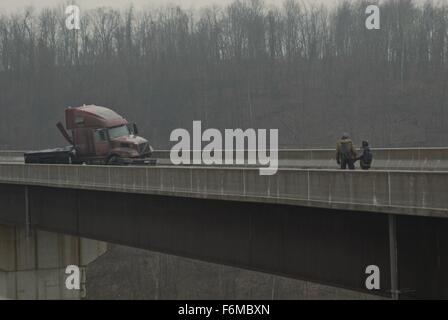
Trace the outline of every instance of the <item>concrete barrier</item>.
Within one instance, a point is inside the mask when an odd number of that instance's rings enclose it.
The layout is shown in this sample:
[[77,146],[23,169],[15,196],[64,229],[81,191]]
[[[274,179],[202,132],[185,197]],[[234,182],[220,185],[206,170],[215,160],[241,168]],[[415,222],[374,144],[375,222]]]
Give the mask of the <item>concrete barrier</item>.
[[[448,148],[378,148],[372,150],[374,157],[372,166],[372,170],[401,170],[448,171]],[[279,166],[284,168],[325,169],[335,169],[339,166],[336,164],[335,153],[334,149],[282,149],[278,150]],[[23,154],[25,151],[13,151],[0,151],[0,162],[12,163],[21,163],[24,161]],[[159,164],[166,165],[172,165],[170,159],[170,150],[158,150],[153,152],[153,157],[159,159]],[[247,165],[247,150],[242,154],[245,165]],[[201,153],[201,151],[193,151],[190,155],[194,153]],[[237,157],[236,152],[234,154],[234,161]]]
[[[375,159],[388,160],[436,160],[448,160],[448,147],[429,147],[427,148],[371,148],[371,150],[375,155]],[[280,160],[324,160],[328,159],[335,160],[335,149],[325,148],[320,148],[318,149],[279,149],[278,152]],[[170,150],[155,150],[153,153],[154,157],[161,158],[170,158]],[[193,153],[201,153],[201,151],[192,150]],[[192,154],[190,150],[184,150],[191,154]],[[247,156],[247,151],[245,155]]]
[[[373,148],[372,152],[374,156],[374,160],[372,166],[372,170],[384,170],[388,169],[395,170],[430,170],[441,171],[448,170],[448,148]],[[336,162],[335,149],[282,149],[278,150],[279,166],[285,168],[307,168],[336,169],[338,166]],[[160,163],[170,165],[170,150],[156,150],[153,155],[156,158],[161,159]],[[247,159],[247,150],[244,154],[244,159]],[[185,152],[195,153],[200,153],[201,151]],[[234,161],[237,155],[234,152]]]
[[24,162],[24,155],[25,151],[15,150],[0,150],[0,162]]
[[187,197],[274,203],[305,206],[312,206],[339,209],[428,216],[448,217],[448,198],[446,194],[448,187],[448,172],[430,171],[353,171],[302,169],[280,169],[275,176],[260,176],[258,169],[239,167],[228,168],[200,167],[126,167],[102,166],[45,165],[0,164],[0,183],[7,183],[81,189]]

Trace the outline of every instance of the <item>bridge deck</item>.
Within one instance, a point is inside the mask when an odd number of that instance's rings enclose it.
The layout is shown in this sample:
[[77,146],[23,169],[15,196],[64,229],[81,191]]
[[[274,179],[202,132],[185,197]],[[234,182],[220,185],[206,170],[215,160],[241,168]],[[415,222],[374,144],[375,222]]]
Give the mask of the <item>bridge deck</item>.
[[258,169],[243,167],[222,168],[210,167],[177,167],[173,166],[141,167],[89,166],[59,165],[44,165],[0,164],[0,183],[46,186],[50,187],[95,190],[211,199],[284,204],[339,209],[426,216],[448,217],[448,198],[446,194],[448,187],[448,172],[438,171],[350,171],[315,169],[291,169],[281,168],[275,176],[260,176]]

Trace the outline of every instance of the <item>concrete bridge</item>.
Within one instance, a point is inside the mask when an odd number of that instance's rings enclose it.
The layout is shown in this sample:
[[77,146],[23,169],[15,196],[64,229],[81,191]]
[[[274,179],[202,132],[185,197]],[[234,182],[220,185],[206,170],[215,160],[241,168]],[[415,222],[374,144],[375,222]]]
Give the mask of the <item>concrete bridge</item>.
[[[323,155],[330,150],[299,152],[289,156],[280,160],[297,161],[294,167],[283,166],[275,176],[260,176],[257,169],[248,167],[181,167],[167,166],[145,167],[125,167],[5,164],[0,164],[0,223],[84,237],[295,278],[392,298],[448,298],[448,182],[447,171],[443,170],[447,153],[445,149],[433,149],[429,155],[420,149],[402,150],[376,152],[375,161],[383,161],[383,167],[409,166],[412,170],[343,171],[325,168]],[[365,288],[366,268],[369,264],[378,266],[381,272],[381,289],[372,291]],[[300,161],[312,161],[311,154],[322,165],[312,169],[300,166]]]

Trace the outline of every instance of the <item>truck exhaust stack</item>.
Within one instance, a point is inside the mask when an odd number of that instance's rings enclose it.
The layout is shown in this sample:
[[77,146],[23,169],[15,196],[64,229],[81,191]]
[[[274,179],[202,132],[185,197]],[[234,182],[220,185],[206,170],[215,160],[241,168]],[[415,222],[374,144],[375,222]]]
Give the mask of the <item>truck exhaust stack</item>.
[[62,123],[60,122],[59,121],[56,125],[59,130],[66,140],[67,141],[72,145],[74,144],[73,141],[65,129]]

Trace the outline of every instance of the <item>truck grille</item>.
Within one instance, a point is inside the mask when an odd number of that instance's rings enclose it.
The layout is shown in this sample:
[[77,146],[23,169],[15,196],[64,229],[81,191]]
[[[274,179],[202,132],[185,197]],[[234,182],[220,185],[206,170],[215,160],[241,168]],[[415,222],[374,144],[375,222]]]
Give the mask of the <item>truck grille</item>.
[[150,153],[150,150],[149,143],[143,143],[138,145],[138,150],[141,155]]

